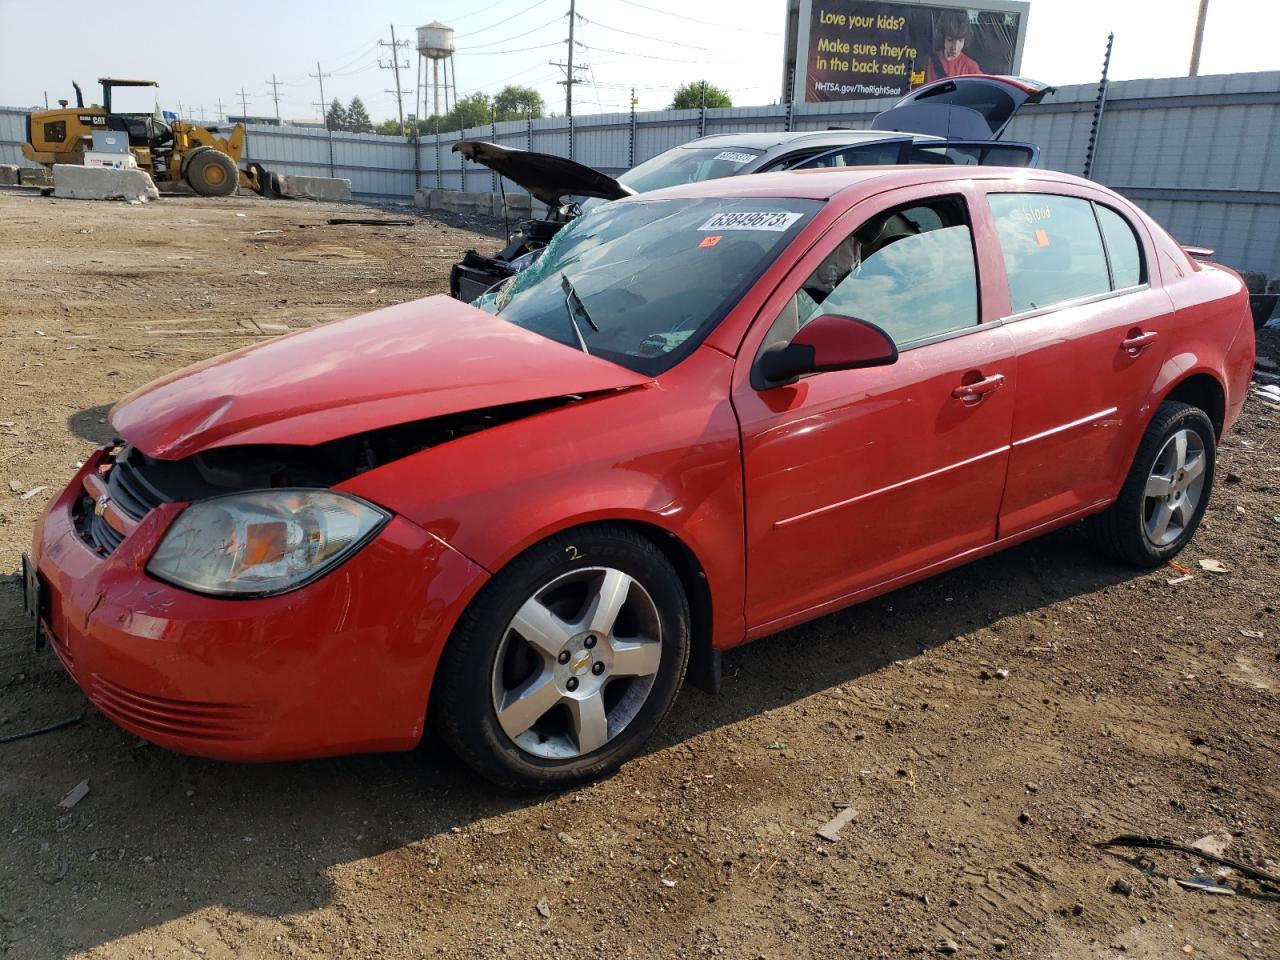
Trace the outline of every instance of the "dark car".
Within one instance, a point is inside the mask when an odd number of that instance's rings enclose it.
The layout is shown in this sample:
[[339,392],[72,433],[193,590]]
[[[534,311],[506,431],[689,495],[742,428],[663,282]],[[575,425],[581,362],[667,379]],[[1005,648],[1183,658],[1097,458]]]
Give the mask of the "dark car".
[[1029,167],[1038,165],[1039,151],[1035,145],[998,140],[1021,106],[1039,101],[1054,89],[1037,81],[1014,77],[980,75],[946,79],[916,89],[874,119],[870,129],[747,132],[706,136],[665,151],[615,178],[569,159],[470,139],[456,143],[453,150],[519,185],[548,208],[546,217],[521,221],[503,249],[490,257],[470,250],[451,272],[450,294],[469,303],[493,285],[532,263],[565,223],[599,203],[667,187],[731,176],[799,169],[906,164],[970,165]]

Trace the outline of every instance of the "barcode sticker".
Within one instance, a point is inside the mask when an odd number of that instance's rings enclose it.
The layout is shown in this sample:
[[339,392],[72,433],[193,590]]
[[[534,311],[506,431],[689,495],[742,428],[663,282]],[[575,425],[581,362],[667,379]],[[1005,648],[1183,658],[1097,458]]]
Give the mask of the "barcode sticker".
[[722,151],[713,158],[715,161],[727,161],[742,164],[747,163],[755,159],[757,155],[749,153],[730,151]]
[[713,231],[746,230],[783,232],[803,216],[797,212],[773,211],[745,212],[717,213],[697,229],[702,232]]

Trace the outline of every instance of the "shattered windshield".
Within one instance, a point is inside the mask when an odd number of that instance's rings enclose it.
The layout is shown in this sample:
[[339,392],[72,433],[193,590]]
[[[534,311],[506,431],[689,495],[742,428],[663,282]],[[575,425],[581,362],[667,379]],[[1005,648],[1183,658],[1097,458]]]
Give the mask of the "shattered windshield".
[[[474,305],[524,328],[648,375],[659,374],[683,358],[721,319],[822,203],[814,200],[745,198],[619,201],[583,215],[559,232],[534,264],[475,301]],[[566,278],[574,294],[566,294]]]
[[708,147],[696,148],[676,147],[640,164],[618,177],[618,181],[638,193],[642,193],[680,184],[702,181],[735,175],[745,166],[760,157],[760,151],[737,147]]

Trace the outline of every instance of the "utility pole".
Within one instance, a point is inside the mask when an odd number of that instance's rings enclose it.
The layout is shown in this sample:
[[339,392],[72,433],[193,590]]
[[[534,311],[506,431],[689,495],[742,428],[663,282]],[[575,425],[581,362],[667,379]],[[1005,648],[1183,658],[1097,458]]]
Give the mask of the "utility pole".
[[248,119],[247,98],[247,94],[245,90],[242,86],[239,96],[242,102],[242,115],[247,122]]
[[222,100],[219,98],[217,102],[218,108],[218,114],[216,120],[217,123],[222,123],[226,115]]
[[[394,72],[395,82],[395,93],[397,100],[399,120],[399,129],[403,135],[404,129],[404,118],[400,72],[399,47],[408,48],[409,41],[396,42],[394,23],[390,27],[392,39],[390,43],[379,40],[377,45],[390,48],[391,62],[389,66]],[[387,69],[389,65],[383,64],[379,61],[380,68]],[[407,70],[408,65],[407,60],[404,65]]]
[[576,11],[575,0],[570,0],[568,47],[566,81],[566,115],[571,127],[572,119],[572,92],[574,80],[574,37],[576,18]]
[[319,106],[328,136],[328,145],[330,177],[334,177],[334,157],[333,132],[329,124],[328,111],[323,88],[323,79],[329,75],[323,73],[320,62],[317,60],[317,73],[308,77],[318,80],[321,99]]
[[278,89],[279,83],[276,78],[276,74],[273,72],[271,81],[266,81],[272,88],[272,96],[275,106],[275,113],[278,123],[281,121],[279,105],[279,96]]
[[1194,36],[1189,71],[1189,76],[1198,76],[1200,58],[1209,0],[1200,0],[1197,21]]

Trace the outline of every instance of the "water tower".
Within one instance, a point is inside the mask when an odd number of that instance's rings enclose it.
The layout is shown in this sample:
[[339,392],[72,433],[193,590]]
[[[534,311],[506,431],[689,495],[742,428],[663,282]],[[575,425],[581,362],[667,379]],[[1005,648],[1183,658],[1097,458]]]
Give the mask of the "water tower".
[[441,65],[444,61],[445,77],[443,88],[445,96],[445,113],[449,110],[449,96],[451,86],[455,103],[457,98],[454,65],[454,30],[436,20],[428,24],[417,28],[417,49],[420,55],[431,61],[432,67],[432,80],[430,85],[433,92],[434,115],[440,116],[440,96],[441,90],[440,75]]

